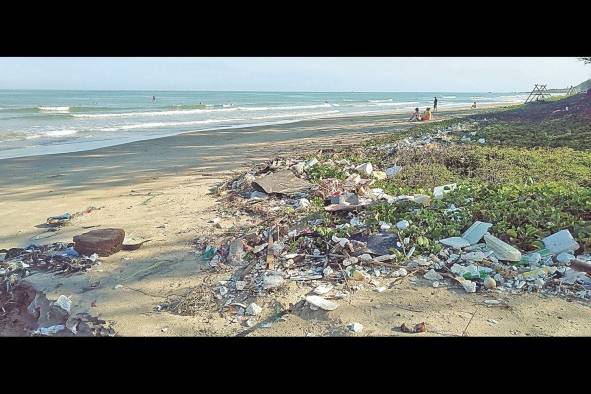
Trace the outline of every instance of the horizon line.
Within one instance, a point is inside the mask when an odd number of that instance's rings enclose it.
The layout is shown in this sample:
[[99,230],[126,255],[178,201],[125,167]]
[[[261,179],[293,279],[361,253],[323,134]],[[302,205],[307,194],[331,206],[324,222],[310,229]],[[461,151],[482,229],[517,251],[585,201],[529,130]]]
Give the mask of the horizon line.
[[[193,90],[171,89],[67,89],[45,88],[34,89],[30,88],[0,88],[0,91],[95,91],[99,92],[110,91],[131,91],[135,92],[139,91],[146,92],[214,92],[241,93],[527,93],[530,91],[521,91],[517,90],[513,91],[487,91],[483,90],[479,91],[427,91],[423,90],[411,91],[378,91],[344,90],[322,91],[290,90]],[[548,88],[558,90],[569,89],[568,88]]]

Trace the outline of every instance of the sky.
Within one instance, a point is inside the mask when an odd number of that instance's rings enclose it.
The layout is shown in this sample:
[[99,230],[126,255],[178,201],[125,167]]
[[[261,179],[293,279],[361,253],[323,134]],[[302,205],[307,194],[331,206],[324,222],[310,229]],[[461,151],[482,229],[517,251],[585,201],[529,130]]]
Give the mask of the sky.
[[535,83],[545,83],[550,88],[561,88],[577,84],[591,77],[591,66],[586,65],[574,58],[507,58],[335,58],[147,58],[6,58],[0,58],[0,89],[122,90],[204,90],[237,91],[337,91],[478,92],[507,92],[531,90]]

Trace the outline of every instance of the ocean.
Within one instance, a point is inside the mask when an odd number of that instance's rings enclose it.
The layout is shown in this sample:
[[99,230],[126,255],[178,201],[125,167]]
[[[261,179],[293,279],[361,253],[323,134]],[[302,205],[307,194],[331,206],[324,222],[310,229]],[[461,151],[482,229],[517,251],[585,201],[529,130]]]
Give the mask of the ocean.
[[509,104],[523,102],[528,94],[509,93],[373,92],[314,93],[298,92],[245,92],[153,91],[98,91],[0,90],[0,159],[27,156],[81,151],[194,131],[249,127],[295,122],[302,120],[349,116],[366,116],[399,112],[411,112],[417,106],[423,111],[427,106],[432,106],[434,96],[438,97],[440,109],[468,105],[475,101],[479,104],[504,103]]

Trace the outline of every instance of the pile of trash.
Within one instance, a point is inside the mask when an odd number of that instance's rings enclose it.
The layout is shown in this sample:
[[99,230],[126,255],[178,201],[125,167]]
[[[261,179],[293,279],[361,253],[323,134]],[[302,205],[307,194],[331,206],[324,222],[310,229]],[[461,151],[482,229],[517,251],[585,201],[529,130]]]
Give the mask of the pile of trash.
[[19,282],[9,289],[0,288],[0,331],[7,335],[24,336],[115,336],[115,331],[105,321],[85,313],[71,314],[72,299],[62,294],[54,301],[48,300],[45,294],[34,289],[32,285],[25,282]]
[[52,272],[58,274],[69,274],[81,271],[86,271],[94,265],[100,263],[98,255],[94,254],[90,256],[80,255],[74,248],[74,243],[55,243],[47,245],[31,245],[25,248],[18,248],[4,249],[0,250],[0,282],[6,283],[6,286],[13,285],[21,278],[28,276],[34,270]]
[[[227,232],[225,236],[198,239],[197,245],[201,260],[214,270],[227,270],[233,272],[228,280],[221,281],[210,288],[219,311],[231,311],[237,320],[251,327],[262,309],[253,301],[277,292],[288,291],[291,283],[304,283],[312,290],[302,300],[309,308],[329,311],[338,308],[337,301],[348,297],[359,289],[368,287],[379,293],[388,289],[383,283],[412,276],[422,278],[433,286],[458,286],[468,293],[483,292],[541,292],[585,299],[591,298],[591,255],[575,255],[580,246],[566,229],[543,239],[544,249],[524,253],[488,232],[494,224],[476,221],[459,237],[428,240],[443,245],[439,253],[419,254],[421,237],[412,241],[408,232],[412,222],[402,219],[394,223],[380,222],[376,224],[369,209],[372,205],[412,203],[428,208],[434,200],[442,200],[459,187],[456,183],[436,186],[430,194],[392,195],[372,186],[377,181],[396,177],[403,167],[394,164],[383,168],[371,162],[355,163],[337,154],[325,155],[320,151],[311,159],[278,159],[261,164],[219,186],[218,193],[223,201],[221,212],[229,217],[246,215],[261,219],[258,225]],[[472,133],[477,124],[468,122],[438,129],[430,134],[402,139],[394,143],[366,148],[370,158],[375,151],[392,156],[398,149],[423,147],[434,142],[445,143],[452,140],[452,133],[463,132]],[[313,175],[319,173],[328,174],[319,181]],[[211,221],[219,228],[220,218]],[[459,210],[451,204],[446,211]]]

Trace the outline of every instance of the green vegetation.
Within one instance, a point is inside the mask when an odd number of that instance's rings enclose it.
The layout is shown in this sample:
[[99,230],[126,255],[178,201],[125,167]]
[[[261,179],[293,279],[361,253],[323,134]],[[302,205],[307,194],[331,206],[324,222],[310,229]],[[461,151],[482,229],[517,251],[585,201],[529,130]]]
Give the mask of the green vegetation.
[[[472,117],[418,125],[402,132],[374,139],[364,144],[367,151],[365,158],[382,170],[394,164],[402,166],[403,170],[392,179],[376,182],[371,186],[381,188],[390,195],[413,194],[432,194],[433,187],[449,183],[458,183],[458,188],[427,207],[414,203],[382,204],[370,207],[367,219],[377,227],[380,220],[394,224],[404,218],[412,223],[401,235],[410,238],[420,252],[437,252],[440,248],[438,239],[459,235],[477,219],[493,223],[491,233],[525,251],[536,249],[542,238],[562,229],[568,229],[587,252],[591,250],[591,99],[583,94],[555,101],[523,105],[510,110],[497,111]],[[452,131],[451,142],[422,147],[400,148],[393,154],[386,149],[375,149],[411,136],[415,137],[445,129],[461,123],[466,131]],[[461,137],[470,132],[473,141],[480,138],[486,138],[486,144],[461,143]]]

